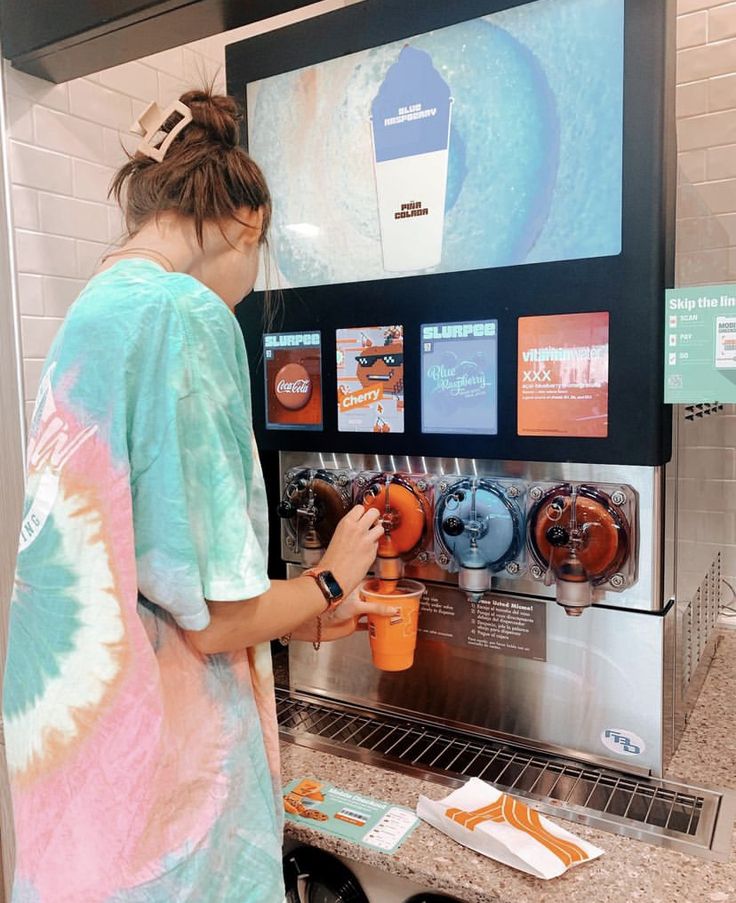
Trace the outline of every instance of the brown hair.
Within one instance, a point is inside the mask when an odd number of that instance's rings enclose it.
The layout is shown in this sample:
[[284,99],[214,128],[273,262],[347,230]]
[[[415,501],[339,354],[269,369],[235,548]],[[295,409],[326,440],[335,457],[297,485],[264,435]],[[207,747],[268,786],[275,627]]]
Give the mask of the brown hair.
[[[164,211],[173,210],[193,219],[198,241],[202,244],[204,222],[237,217],[238,211],[245,207],[264,211],[261,241],[265,242],[271,214],[271,197],[262,171],[239,144],[241,114],[233,97],[213,94],[211,89],[186,91],[179,100],[191,110],[192,120],[173,140],[163,160],[159,162],[140,152],[128,155],[128,161],[117,171],[108,193],[119,203],[124,212],[126,228],[132,236],[151,218]],[[167,134],[182,117],[174,113],[163,125],[161,131]]]

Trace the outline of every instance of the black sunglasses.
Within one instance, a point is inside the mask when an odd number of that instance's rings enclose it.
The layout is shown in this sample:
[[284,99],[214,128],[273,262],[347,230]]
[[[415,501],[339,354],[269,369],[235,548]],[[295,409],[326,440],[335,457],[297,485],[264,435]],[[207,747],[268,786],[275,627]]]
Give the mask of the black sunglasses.
[[363,355],[356,358],[357,363],[362,366],[371,367],[376,361],[381,360],[388,366],[398,366],[403,365],[403,354],[397,354],[389,353],[367,356]]

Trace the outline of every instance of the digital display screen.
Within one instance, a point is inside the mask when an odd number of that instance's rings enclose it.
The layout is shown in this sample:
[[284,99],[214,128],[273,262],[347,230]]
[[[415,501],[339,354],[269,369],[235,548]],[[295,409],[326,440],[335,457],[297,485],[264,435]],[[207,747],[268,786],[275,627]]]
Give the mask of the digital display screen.
[[609,313],[601,312],[520,318],[518,345],[518,432],[520,436],[607,437],[608,429]]
[[345,432],[404,433],[404,354],[403,327],[399,325],[392,326],[339,329],[336,334],[337,352],[337,383],[338,431]]
[[322,430],[323,423],[321,356],[321,339],[319,331],[309,332],[269,333],[263,335],[263,344],[266,404],[266,425],[268,429]]
[[621,251],[624,22],[624,0],[538,0],[471,20],[249,83],[246,90],[249,151],[263,169],[275,202],[270,236],[281,287],[301,287],[615,255]]
[[422,433],[458,433],[488,435],[497,435],[497,385],[498,325],[496,319],[476,322],[426,324],[421,327],[422,355],[421,389]]

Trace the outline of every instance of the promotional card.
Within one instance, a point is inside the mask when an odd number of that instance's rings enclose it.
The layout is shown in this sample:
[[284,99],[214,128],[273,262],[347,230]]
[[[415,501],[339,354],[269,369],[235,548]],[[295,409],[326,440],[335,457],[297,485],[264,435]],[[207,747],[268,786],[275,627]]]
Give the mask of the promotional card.
[[494,435],[498,432],[497,415],[497,385],[498,325],[496,319],[477,322],[426,324],[421,327],[422,345],[421,397],[422,401],[422,433],[457,433]]
[[322,430],[321,340],[319,331],[264,334],[263,346],[266,401],[266,426],[270,429]]
[[608,434],[609,313],[602,312],[520,318],[518,346],[518,435],[523,436],[555,436],[605,438]]
[[666,290],[664,367],[665,375],[665,402],[675,404],[712,403],[733,403],[736,399],[736,283],[694,286]]
[[283,789],[283,801],[286,820],[347,840],[356,845],[386,854],[394,854],[420,823],[414,812],[402,806],[397,806],[356,793],[339,788],[328,782],[304,776],[289,782]]
[[403,327],[399,325],[392,326],[337,329],[337,382],[338,428],[340,432],[355,432],[402,433],[404,429],[404,358]]

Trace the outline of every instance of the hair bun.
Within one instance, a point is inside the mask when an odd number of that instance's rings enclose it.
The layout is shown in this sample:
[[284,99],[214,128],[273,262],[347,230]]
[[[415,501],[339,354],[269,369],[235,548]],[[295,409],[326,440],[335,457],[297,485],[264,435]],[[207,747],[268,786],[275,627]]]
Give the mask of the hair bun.
[[181,95],[180,99],[191,111],[193,124],[203,129],[209,139],[231,147],[237,145],[239,141],[239,125],[240,115],[236,101],[231,97],[223,95],[216,95],[206,90],[193,90]]

